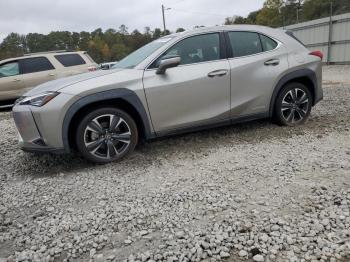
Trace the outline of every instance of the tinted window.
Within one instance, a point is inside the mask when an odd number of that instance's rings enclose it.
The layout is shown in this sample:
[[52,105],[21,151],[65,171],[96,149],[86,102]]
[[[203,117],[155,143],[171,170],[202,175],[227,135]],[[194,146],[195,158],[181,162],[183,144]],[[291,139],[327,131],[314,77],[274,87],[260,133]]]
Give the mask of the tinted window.
[[277,46],[278,45],[277,42],[268,37],[264,35],[260,35],[263,48],[264,51],[269,51],[275,49]]
[[151,67],[153,68],[158,67],[160,60],[169,57],[176,56],[180,56],[181,60],[181,65],[203,62],[216,60],[220,60],[220,38],[218,33],[214,33],[212,34],[200,35],[187,38],[183,40],[176,44],[165,52]]
[[83,59],[79,54],[65,54],[61,55],[55,55],[55,58],[65,67],[75,66],[78,65],[86,64],[86,63]]
[[33,58],[28,58],[20,60],[21,72],[22,74],[32,73],[50,70],[54,69],[53,65],[50,62],[46,57],[35,57]]
[[246,56],[256,54],[262,52],[262,47],[260,39],[258,34],[253,32],[230,32],[228,33],[233,53],[233,56],[236,57]]
[[18,62],[9,62],[11,63],[7,63],[0,66],[0,78],[3,77],[14,76],[19,74],[19,67]]

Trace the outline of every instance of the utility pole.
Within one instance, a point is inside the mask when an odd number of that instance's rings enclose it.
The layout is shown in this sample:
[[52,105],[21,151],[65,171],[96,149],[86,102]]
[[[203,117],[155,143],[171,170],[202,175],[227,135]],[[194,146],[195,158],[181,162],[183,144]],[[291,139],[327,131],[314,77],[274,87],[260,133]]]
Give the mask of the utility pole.
[[164,36],[166,34],[166,30],[165,17],[165,8],[163,4],[162,7],[162,12],[163,22]]
[[165,16],[165,12],[166,10],[170,10],[172,8],[166,8],[162,3],[162,10],[163,24],[164,35],[166,35],[166,31],[167,33],[166,29]]
[[329,65],[331,61],[331,51],[332,39],[333,23],[332,19],[333,13],[333,0],[330,0],[330,10],[329,25],[329,29],[328,44],[328,48],[327,53],[328,51],[327,58],[327,64]]

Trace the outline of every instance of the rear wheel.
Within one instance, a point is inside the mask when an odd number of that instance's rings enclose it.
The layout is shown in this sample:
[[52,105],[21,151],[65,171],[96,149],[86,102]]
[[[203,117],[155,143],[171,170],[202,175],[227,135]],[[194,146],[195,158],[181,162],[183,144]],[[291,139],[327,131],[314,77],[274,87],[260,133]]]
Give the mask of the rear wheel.
[[290,83],[284,87],[277,97],[275,105],[275,117],[277,121],[280,125],[290,126],[294,126],[304,124],[307,120],[310,114],[312,105],[312,97],[311,93],[307,87],[300,83]]
[[97,163],[107,163],[113,161],[119,160],[134,150],[138,139],[138,131],[134,120],[124,111],[114,108],[101,108],[93,111],[85,116],[78,125],[76,136],[76,142],[78,151],[86,158],[91,161]]

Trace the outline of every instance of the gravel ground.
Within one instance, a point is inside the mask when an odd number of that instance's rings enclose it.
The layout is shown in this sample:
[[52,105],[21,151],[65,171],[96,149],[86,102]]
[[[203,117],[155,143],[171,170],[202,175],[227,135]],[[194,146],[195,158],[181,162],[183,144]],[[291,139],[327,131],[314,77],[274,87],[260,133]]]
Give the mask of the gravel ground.
[[350,261],[350,94],[349,67],[325,67],[324,93],[326,98],[315,107],[307,124],[293,129],[275,126],[268,121],[258,121],[170,138],[140,145],[132,156],[122,162],[99,166],[93,165],[76,156],[38,156],[21,152],[16,146],[17,140],[15,128],[9,112],[0,112],[0,261],[220,261]]

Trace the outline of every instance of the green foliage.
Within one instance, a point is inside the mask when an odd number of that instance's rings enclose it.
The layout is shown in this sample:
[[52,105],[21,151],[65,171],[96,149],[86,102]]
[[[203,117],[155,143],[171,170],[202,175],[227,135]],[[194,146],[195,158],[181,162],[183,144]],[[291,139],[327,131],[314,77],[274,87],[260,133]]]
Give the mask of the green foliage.
[[183,28],[178,28],[176,31],[176,33],[184,32],[186,30]]
[[286,25],[312,20],[330,16],[330,2],[332,1],[333,5],[333,15],[336,15],[350,12],[350,0],[266,0],[262,9],[252,12],[246,17],[239,16],[226,18],[224,23],[227,25],[234,24],[253,24],[264,25],[272,27],[281,27]]
[[[145,28],[144,33],[140,33],[137,29],[130,33],[125,25],[121,25],[118,30],[111,28],[104,31],[100,28],[97,29],[92,32],[88,32],[84,31],[80,32],[56,31],[51,32],[48,34],[30,33],[26,35],[21,35],[14,33],[9,34],[0,45],[0,60],[12,57],[21,56],[25,53],[40,52],[58,50],[82,50],[87,51],[94,60],[98,63],[110,61],[116,61],[120,60],[133,51],[157,38],[161,37],[163,33],[161,29],[157,28],[153,31],[148,27]],[[171,34],[168,30],[165,34]]]

